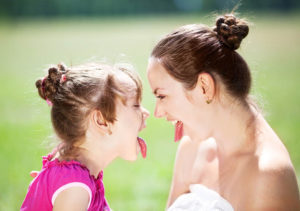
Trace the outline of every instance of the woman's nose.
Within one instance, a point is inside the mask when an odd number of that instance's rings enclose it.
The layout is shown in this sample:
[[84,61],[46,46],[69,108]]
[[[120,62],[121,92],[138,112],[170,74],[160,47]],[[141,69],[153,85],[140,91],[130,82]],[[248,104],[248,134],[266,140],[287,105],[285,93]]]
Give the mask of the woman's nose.
[[160,108],[162,107],[157,104],[159,103],[156,103],[154,114],[155,117],[158,118],[164,117],[164,113],[165,114],[162,108]]

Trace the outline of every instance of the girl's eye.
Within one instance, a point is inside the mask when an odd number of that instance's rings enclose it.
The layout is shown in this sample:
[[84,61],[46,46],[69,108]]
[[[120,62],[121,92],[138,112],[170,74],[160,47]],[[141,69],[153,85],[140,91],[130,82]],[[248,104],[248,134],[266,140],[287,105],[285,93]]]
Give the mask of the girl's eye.
[[140,104],[135,104],[134,107],[139,108],[140,108]]
[[162,95],[158,95],[158,96],[155,97],[161,100],[165,98],[166,97]]

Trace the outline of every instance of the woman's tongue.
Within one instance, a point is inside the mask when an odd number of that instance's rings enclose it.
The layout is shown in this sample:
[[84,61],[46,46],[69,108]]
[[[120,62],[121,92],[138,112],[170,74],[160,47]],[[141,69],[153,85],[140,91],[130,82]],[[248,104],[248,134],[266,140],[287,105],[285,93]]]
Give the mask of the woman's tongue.
[[145,158],[146,158],[147,152],[147,146],[145,142],[142,138],[138,137],[137,136],[137,140],[141,150],[142,157]]
[[[182,138],[183,134],[183,123],[181,121],[177,121],[177,122],[175,126],[175,136],[174,141],[176,142],[180,140]],[[147,154],[147,147],[146,143],[142,138],[138,137],[137,136],[137,141],[139,145],[141,152],[143,158],[146,158]]]
[[175,127],[175,132],[174,141],[176,142],[180,140],[182,138],[183,134],[183,123],[181,121],[177,121]]

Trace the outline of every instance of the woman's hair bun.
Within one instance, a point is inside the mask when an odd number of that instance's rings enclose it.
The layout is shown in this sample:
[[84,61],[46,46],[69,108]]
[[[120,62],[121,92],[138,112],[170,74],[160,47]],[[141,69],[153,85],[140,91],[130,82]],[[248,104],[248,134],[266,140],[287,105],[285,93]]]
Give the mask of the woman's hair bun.
[[47,100],[47,99],[51,101],[55,98],[54,97],[58,90],[59,85],[60,87],[60,81],[63,73],[64,74],[65,74],[67,70],[65,65],[63,64],[58,64],[55,68],[55,66],[49,68],[48,70],[48,74],[45,78],[37,80],[35,85],[41,98],[45,99],[43,100]]
[[215,32],[217,32],[219,38],[222,43],[229,48],[233,50],[234,50],[238,49],[240,45],[242,40],[248,35],[249,29],[248,25],[247,24],[244,20],[236,18],[233,14],[226,14],[226,15],[218,17],[216,21],[216,25],[214,29]]

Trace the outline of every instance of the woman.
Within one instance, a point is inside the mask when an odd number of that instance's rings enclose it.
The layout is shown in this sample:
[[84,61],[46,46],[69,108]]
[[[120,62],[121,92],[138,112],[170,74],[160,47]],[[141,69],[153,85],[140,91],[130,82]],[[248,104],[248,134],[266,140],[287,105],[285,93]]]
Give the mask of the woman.
[[179,28],[162,39],[153,49],[147,71],[149,83],[157,99],[155,111],[155,116],[159,118],[163,117],[170,121],[176,121],[175,140],[179,140],[184,135],[179,145],[176,158],[173,178],[167,206],[171,210],[209,210],[213,209],[230,210],[300,210],[299,192],[294,169],[288,153],[284,145],[249,98],[251,79],[250,71],[245,61],[236,51],[239,47],[242,40],[247,36],[249,29],[246,22],[237,18],[231,14],[217,18],[215,29],[202,25],[187,25]]

